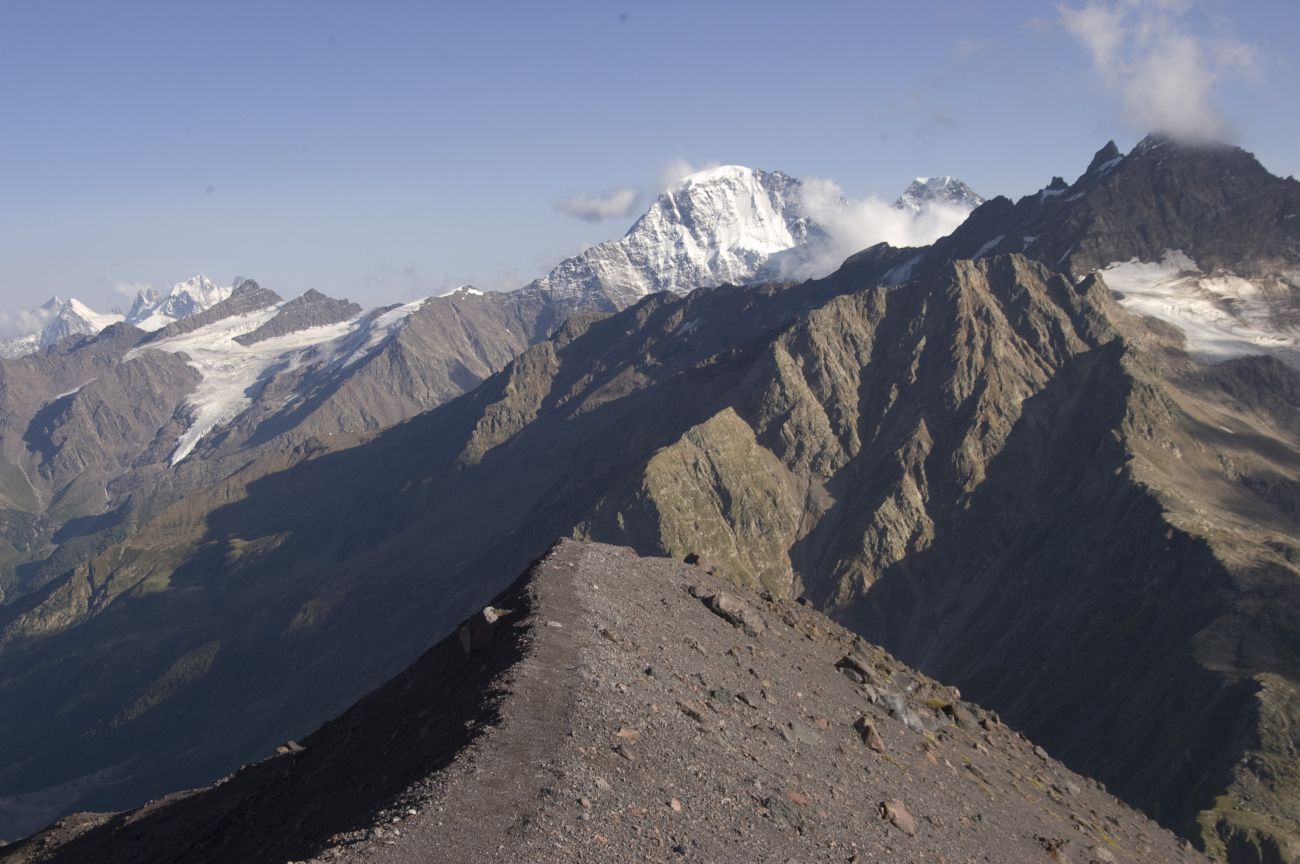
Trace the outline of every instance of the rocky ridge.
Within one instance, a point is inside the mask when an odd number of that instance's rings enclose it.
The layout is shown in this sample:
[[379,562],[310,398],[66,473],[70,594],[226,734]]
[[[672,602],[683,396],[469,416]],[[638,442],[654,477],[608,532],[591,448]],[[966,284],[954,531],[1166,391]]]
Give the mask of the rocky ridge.
[[348,861],[825,860],[851,862],[973,860],[982,853],[1004,861],[1196,861],[1205,859],[1087,779],[1077,776],[986,711],[799,604],[737,590],[707,565],[637,558],[627,549],[567,542],[555,546],[524,578],[405,671],[316,732],[207,789],[171,796],[127,814],[70,816],[46,832],[0,851],[0,862],[179,861],[193,862]]

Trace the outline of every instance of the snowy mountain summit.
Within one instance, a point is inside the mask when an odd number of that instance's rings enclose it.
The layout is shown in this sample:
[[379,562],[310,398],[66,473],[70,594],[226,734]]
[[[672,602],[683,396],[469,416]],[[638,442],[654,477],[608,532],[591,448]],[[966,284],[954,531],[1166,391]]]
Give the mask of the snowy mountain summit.
[[976,193],[962,181],[950,176],[917,177],[900,196],[895,202],[894,207],[918,214],[925,210],[938,206],[948,205],[970,211],[982,204],[985,199]]
[[[849,245],[854,252],[883,238],[831,237],[829,230],[809,214],[802,182],[786,174],[730,165],[692,173],[658,198],[621,238],[596,245],[562,262],[547,275],[528,286],[567,313],[579,309],[621,309],[657,290],[684,294],[696,288],[728,283],[741,284],[809,275],[810,262],[833,258],[835,249]],[[965,184],[951,177],[917,178],[895,205],[917,217],[942,209],[969,212],[984,201]],[[839,207],[850,208],[849,202],[837,199]],[[832,220],[850,224],[852,218]]]
[[71,336],[96,335],[105,328],[123,320],[122,314],[100,314],[75,298],[65,299],[55,296],[36,309],[21,315],[21,319],[27,326],[28,332],[0,340],[0,358],[15,358],[36,352]]
[[174,285],[167,294],[161,294],[151,287],[140,291],[126,316],[126,321],[139,328],[152,332],[180,319],[203,312],[230,297],[236,285],[243,280],[237,279],[229,286],[217,286],[212,280],[201,274]]
[[72,336],[94,336],[112,324],[125,322],[146,331],[155,332],[174,322],[203,312],[230,297],[241,278],[229,286],[218,286],[205,276],[198,275],[174,285],[165,295],[150,287],[140,290],[125,317],[121,312],[100,313],[75,298],[65,299],[55,296],[39,307],[19,316],[27,331],[6,339],[0,339],[0,358],[15,358],[34,353]]
[[659,196],[623,237],[596,245],[565,261],[529,287],[566,309],[589,308],[619,309],[648,294],[665,290],[683,294],[697,287],[753,281],[769,270],[772,257],[818,238],[822,230],[803,215],[799,203],[799,181],[785,174],[729,165],[693,173]]
[[[743,284],[820,275],[811,262],[839,263],[845,255],[835,253],[845,247],[853,252],[879,241],[882,237],[831,237],[827,228],[809,215],[803,183],[779,170],[771,172],[728,164],[690,174],[660,195],[622,237],[589,247],[522,289],[523,296],[535,296],[558,321],[577,311],[616,311],[663,290],[679,294],[726,283]],[[140,291],[126,314],[101,315],[78,301],[54,299],[40,309],[19,316],[28,331],[0,342],[0,357],[17,357],[37,351],[71,335],[93,335],[119,320],[153,333],[211,310],[230,299],[241,279],[223,287],[199,274],[162,293],[150,287]],[[894,205],[918,218],[937,211],[962,215],[984,202],[967,185],[951,177],[916,178]],[[462,299],[480,295],[473,287],[463,286],[445,295]],[[852,221],[830,216],[827,224]],[[848,202],[837,199],[837,206],[850,207]]]

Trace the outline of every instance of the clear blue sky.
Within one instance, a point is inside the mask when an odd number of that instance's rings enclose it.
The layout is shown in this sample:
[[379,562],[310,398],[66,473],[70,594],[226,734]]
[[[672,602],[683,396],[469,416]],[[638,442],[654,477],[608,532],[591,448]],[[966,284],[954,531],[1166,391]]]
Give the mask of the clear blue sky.
[[1205,94],[1230,135],[1280,174],[1300,173],[1299,76],[1294,58],[1300,19],[1292,2],[1190,2],[1185,13],[1162,12],[1171,0],[1089,0],[1094,7],[1162,16],[1166,42],[1132,46],[1127,82],[1095,67],[1087,44],[1054,3],[959,0],[829,3],[626,2],[622,3],[210,2],[0,2],[0,310],[27,307],[57,292],[112,306],[115,282],[165,286],[200,271],[221,282],[246,274],[289,297],[311,287],[370,303],[402,299],[467,281],[493,288],[520,286],[584,244],[619,235],[632,220],[580,221],[558,211],[557,200],[633,185],[652,192],[670,161],[731,162],[836,180],[849,194],[895,196],[914,174],[955,174],[984,194],[1026,194],[1059,173],[1073,178],[1108,137],[1128,148],[1141,135],[1143,118],[1124,102],[1168,45],[1199,45]]

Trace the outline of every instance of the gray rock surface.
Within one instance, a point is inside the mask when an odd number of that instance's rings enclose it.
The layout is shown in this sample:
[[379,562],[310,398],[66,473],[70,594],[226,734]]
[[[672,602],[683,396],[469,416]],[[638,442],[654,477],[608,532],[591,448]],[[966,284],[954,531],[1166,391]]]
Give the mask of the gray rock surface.
[[348,320],[362,314],[362,306],[347,300],[331,298],[315,290],[311,289],[298,297],[285,303],[273,318],[251,332],[235,337],[237,343],[247,346],[272,338]]

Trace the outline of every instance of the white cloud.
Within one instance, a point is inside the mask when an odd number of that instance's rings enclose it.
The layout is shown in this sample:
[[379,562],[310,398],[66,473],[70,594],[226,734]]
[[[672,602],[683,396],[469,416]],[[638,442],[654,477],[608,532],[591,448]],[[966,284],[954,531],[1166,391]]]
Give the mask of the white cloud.
[[880,242],[886,242],[897,247],[927,245],[955,230],[970,213],[966,208],[940,203],[932,203],[918,213],[898,208],[891,203],[875,197],[849,199],[835,182],[818,178],[807,178],[802,181],[800,193],[802,212],[825,230],[828,241],[818,246],[811,255],[790,264],[785,275],[791,278],[813,278],[826,275],[839,267],[847,257]]
[[641,199],[642,194],[640,188],[628,186],[597,194],[577,196],[561,200],[555,204],[556,209],[565,214],[589,222],[599,222],[607,219],[628,217],[635,211]]
[[10,338],[40,332],[50,321],[54,317],[55,312],[41,308],[15,312],[0,311],[0,338]]
[[111,289],[117,294],[127,298],[134,299],[138,294],[149,292],[153,290],[152,284],[141,282],[111,281]]
[[1090,0],[1080,7],[1060,5],[1061,24],[1090,52],[1093,68],[1107,90],[1118,98],[1125,121],[1141,132],[1153,131],[1192,141],[1221,140],[1229,135],[1229,125],[1214,103],[1214,90],[1229,78],[1254,76],[1258,70],[1257,51],[1223,30],[1206,35],[1193,32],[1189,18],[1192,0]]
[[667,163],[660,175],[659,182],[660,191],[667,191],[676,187],[689,175],[714,168],[719,167],[721,163],[714,161],[707,162],[700,164],[694,164],[683,158],[675,158]]

